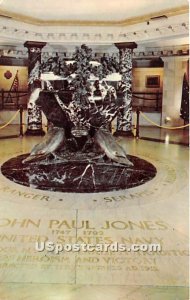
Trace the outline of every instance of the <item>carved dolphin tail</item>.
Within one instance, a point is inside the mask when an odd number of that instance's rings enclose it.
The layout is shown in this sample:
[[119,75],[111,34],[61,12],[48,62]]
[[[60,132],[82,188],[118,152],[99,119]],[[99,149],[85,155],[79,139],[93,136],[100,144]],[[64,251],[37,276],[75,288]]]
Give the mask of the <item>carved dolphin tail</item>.
[[37,160],[43,158],[45,158],[48,154],[53,153],[59,149],[63,144],[65,139],[65,131],[63,128],[53,127],[51,128],[50,128],[45,136],[42,141],[42,142],[34,146],[29,156],[24,160],[23,159],[23,163]]
[[127,155],[124,149],[117,143],[112,135],[108,130],[100,128],[96,133],[94,138],[96,143],[98,144],[107,156],[109,158],[116,162],[130,166],[133,166],[133,163],[128,160]]
[[28,104],[28,108],[32,107],[34,106],[36,101],[39,97],[39,95],[42,90],[41,88],[35,88],[32,92],[29,98]]

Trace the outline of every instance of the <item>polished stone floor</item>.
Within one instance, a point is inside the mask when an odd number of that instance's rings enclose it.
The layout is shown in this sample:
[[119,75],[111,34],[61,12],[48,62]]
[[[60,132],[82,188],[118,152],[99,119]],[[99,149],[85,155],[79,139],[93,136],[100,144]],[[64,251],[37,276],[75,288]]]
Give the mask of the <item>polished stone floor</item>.
[[[157,127],[153,126],[140,126],[139,134],[140,138],[147,138],[154,139],[158,141],[160,140],[166,143],[166,144],[173,143],[185,145],[189,146],[189,128],[175,130],[161,129]],[[0,130],[0,139],[11,136],[18,136],[19,134],[19,125],[9,125],[9,126]],[[114,133],[116,129],[116,125],[114,122],[113,124],[113,131]],[[24,131],[26,130],[26,126],[24,124]],[[47,127],[44,127],[44,131],[46,131]],[[134,131],[134,136],[135,134],[135,129]]]
[[[154,165],[157,169],[157,175],[150,181],[140,186],[126,190],[91,194],[87,193],[82,194],[51,192],[39,190],[22,186],[10,181],[0,173],[0,300],[73,300],[77,299],[90,300],[185,300],[189,299],[188,292],[188,153],[188,147],[163,143],[119,137],[118,142],[125,147],[130,155],[134,155],[146,160]],[[146,252],[67,252],[56,254],[45,251],[37,253],[34,242],[46,240],[57,242],[64,244],[83,243],[91,244],[106,243],[144,244],[159,243],[163,251],[154,253]],[[0,139],[0,163],[2,164],[10,158],[29,152],[33,145],[40,141],[42,137],[23,137],[25,138]]]
[[189,128],[187,127],[188,128],[174,130],[162,129],[155,127],[140,126],[139,135],[143,140],[143,138],[154,139],[157,141],[161,141],[167,144],[171,143],[176,144],[189,145]]

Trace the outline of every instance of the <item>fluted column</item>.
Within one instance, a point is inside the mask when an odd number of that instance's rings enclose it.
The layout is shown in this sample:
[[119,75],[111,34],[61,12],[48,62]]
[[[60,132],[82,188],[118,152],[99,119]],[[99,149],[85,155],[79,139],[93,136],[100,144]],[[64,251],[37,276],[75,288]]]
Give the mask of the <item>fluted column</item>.
[[[185,72],[188,74],[187,67],[189,57],[185,55],[181,56],[175,56],[161,57],[164,62],[163,90],[162,111],[162,125],[171,126],[180,126],[184,125],[184,120],[180,116],[180,111],[182,96],[183,77]],[[169,121],[166,120],[169,118]]]
[[132,61],[133,49],[137,47],[137,44],[133,42],[129,42],[125,43],[115,43],[115,46],[119,49],[120,61],[120,71],[122,84],[123,88],[122,87],[123,93],[122,95],[123,99],[123,103],[124,107],[117,119],[117,128],[115,134],[116,135],[121,135],[132,136],[132,82]]
[[[41,87],[40,80],[39,82],[40,74],[41,56],[41,52],[42,48],[47,44],[43,42],[39,42],[27,41],[24,45],[28,50],[28,61],[29,81],[28,88],[30,95],[36,87]],[[27,130],[25,134],[28,135],[44,135],[45,133],[42,128],[42,114],[41,110],[39,106],[35,105],[35,103],[29,100],[28,105],[28,109]]]

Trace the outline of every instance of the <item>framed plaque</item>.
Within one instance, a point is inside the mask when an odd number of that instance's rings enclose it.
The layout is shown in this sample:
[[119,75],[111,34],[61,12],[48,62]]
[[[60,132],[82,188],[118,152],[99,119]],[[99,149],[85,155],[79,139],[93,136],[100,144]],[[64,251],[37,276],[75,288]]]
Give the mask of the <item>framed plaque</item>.
[[149,88],[159,88],[160,86],[160,76],[158,75],[153,75],[149,76],[146,76],[146,87]]

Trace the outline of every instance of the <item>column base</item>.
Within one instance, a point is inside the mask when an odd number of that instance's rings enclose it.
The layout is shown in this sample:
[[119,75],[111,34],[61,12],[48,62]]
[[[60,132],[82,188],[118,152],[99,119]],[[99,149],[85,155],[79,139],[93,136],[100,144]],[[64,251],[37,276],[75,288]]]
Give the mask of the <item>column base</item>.
[[46,134],[44,130],[42,129],[33,130],[31,129],[27,129],[25,133],[25,135],[30,136],[44,136]]
[[120,130],[116,130],[113,135],[116,136],[121,136],[130,137],[134,137],[134,135],[132,131],[133,130],[126,131]]

